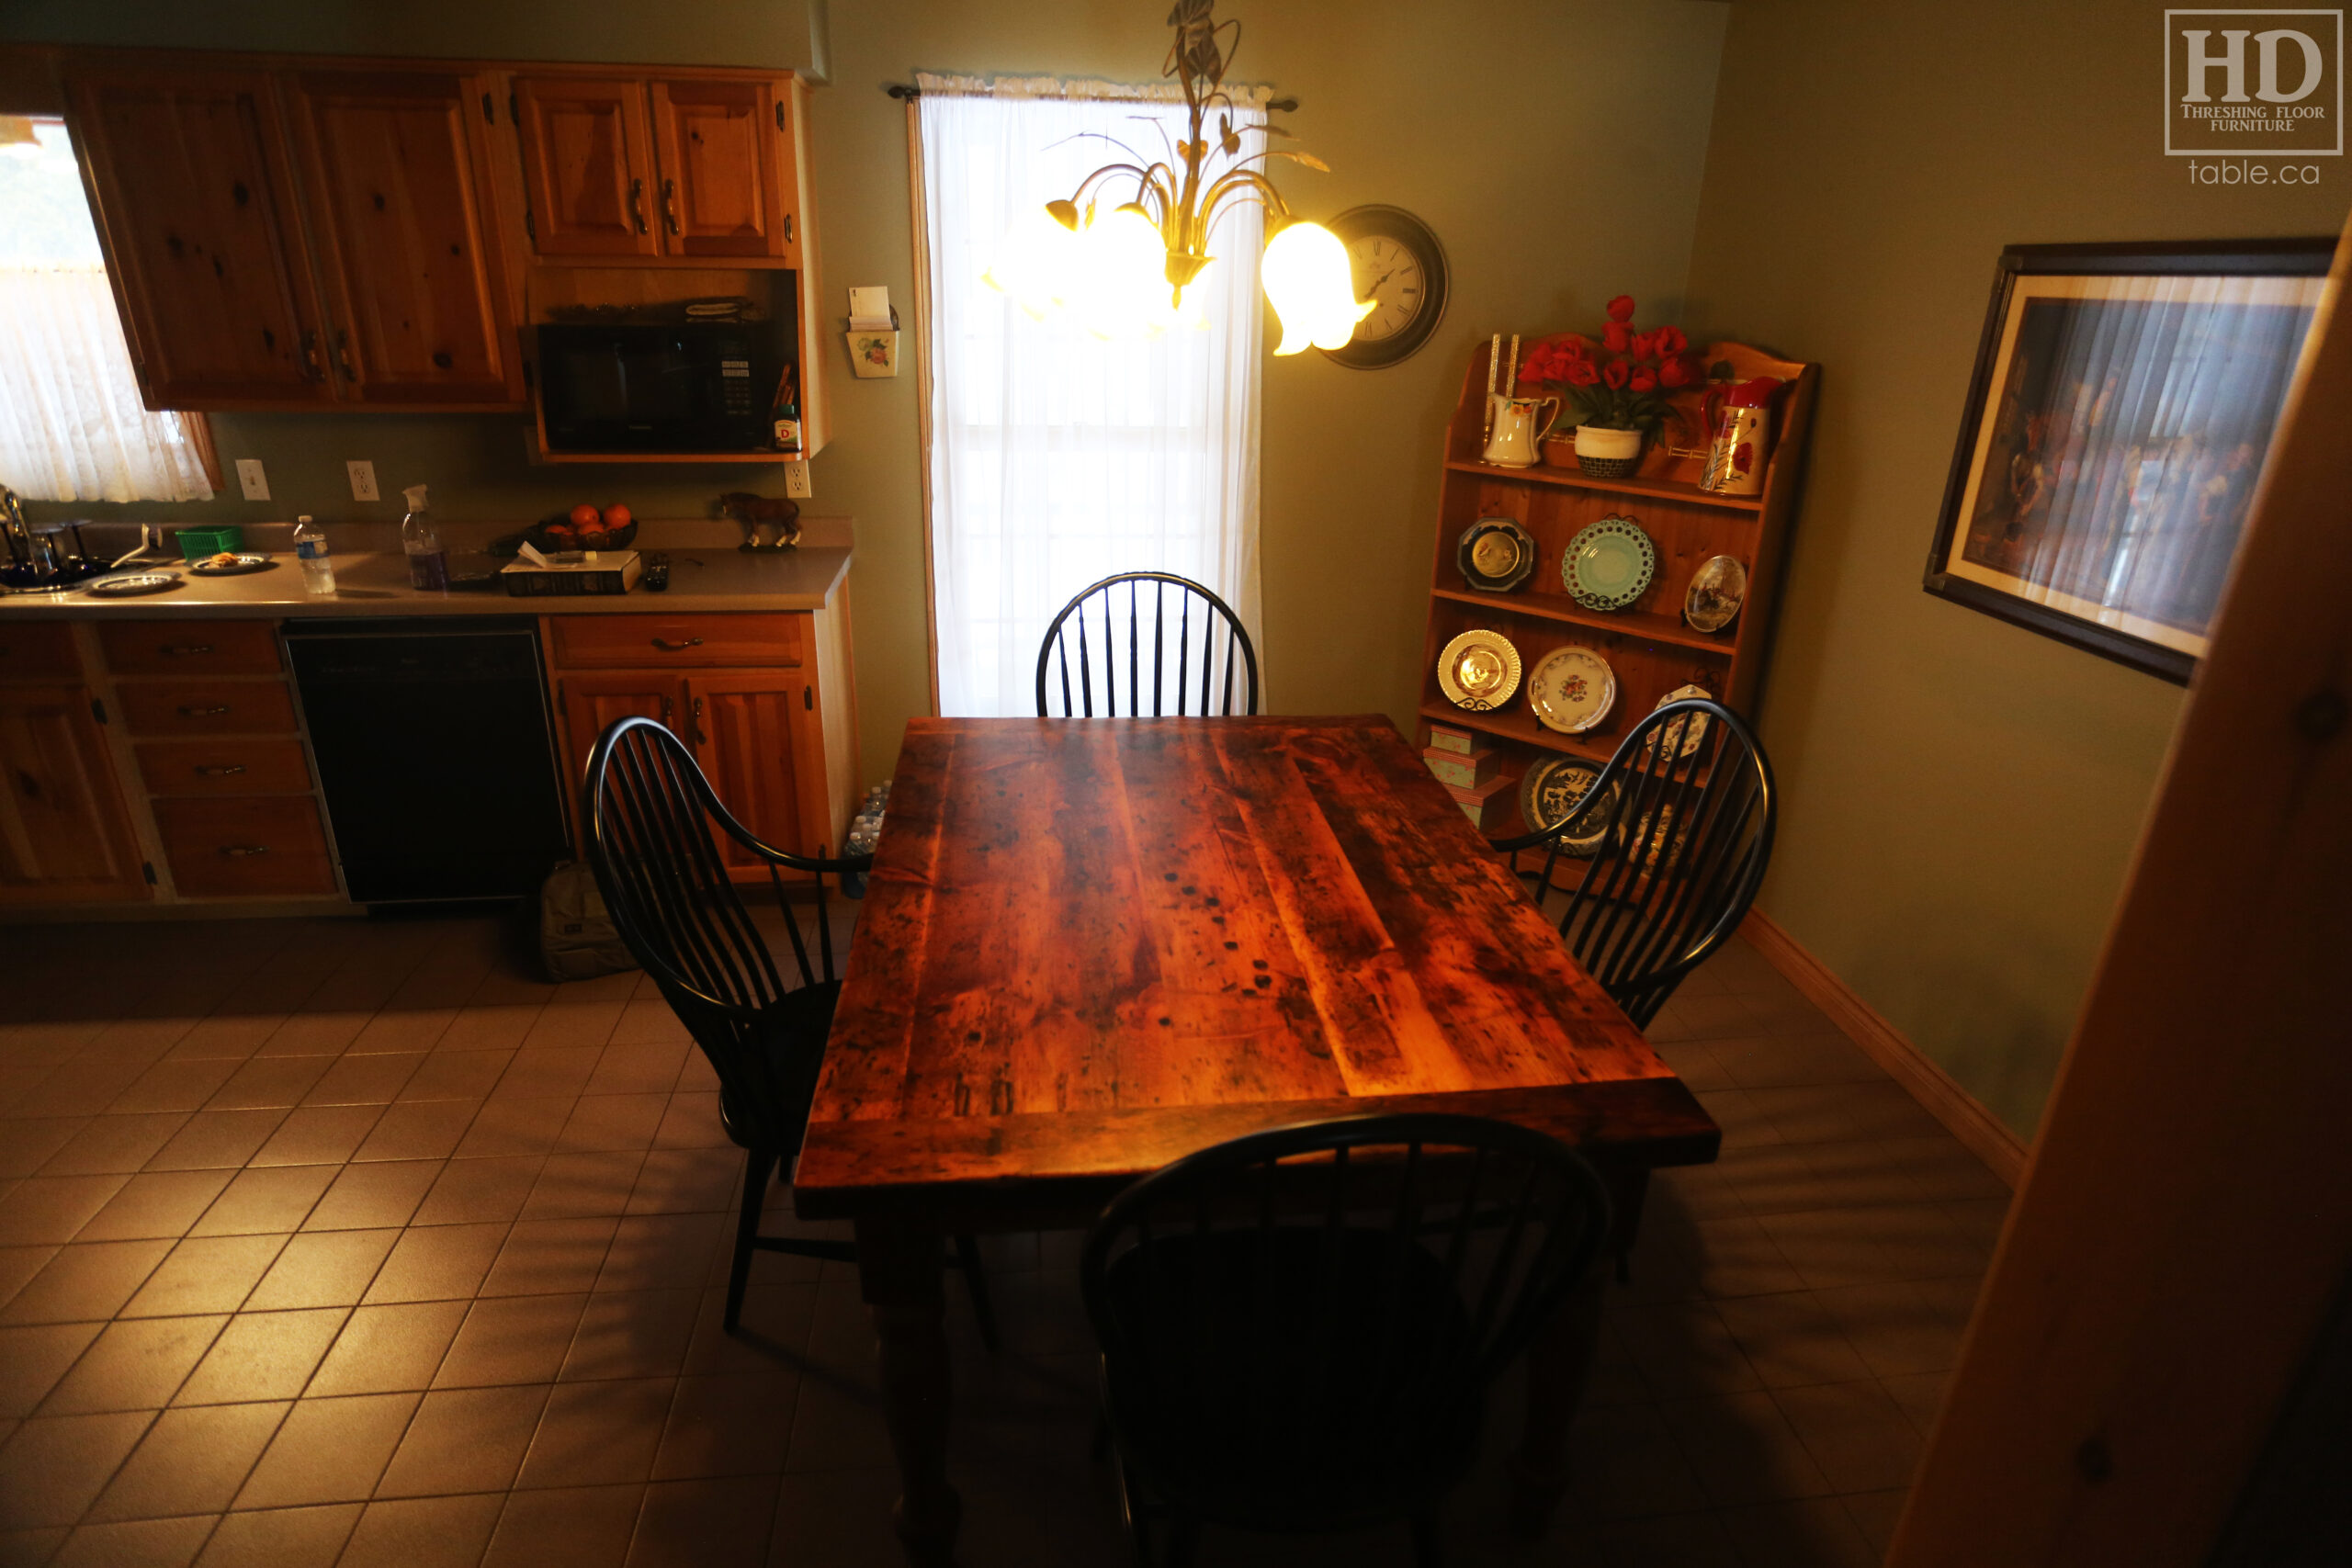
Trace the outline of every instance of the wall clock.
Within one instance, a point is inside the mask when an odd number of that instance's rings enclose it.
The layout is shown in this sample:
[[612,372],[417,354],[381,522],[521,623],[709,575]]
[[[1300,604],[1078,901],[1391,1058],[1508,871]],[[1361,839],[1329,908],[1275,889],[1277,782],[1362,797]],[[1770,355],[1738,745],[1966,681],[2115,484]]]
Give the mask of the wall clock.
[[1445,253],[1435,233],[1416,215],[1388,205],[1366,205],[1340,213],[1326,223],[1346,246],[1351,259],[1358,300],[1372,299],[1375,308],[1358,324],[1353,339],[1340,349],[1322,351],[1333,361],[1351,367],[1374,369],[1397,364],[1423,346],[1443,316],[1449,291],[1449,269]]

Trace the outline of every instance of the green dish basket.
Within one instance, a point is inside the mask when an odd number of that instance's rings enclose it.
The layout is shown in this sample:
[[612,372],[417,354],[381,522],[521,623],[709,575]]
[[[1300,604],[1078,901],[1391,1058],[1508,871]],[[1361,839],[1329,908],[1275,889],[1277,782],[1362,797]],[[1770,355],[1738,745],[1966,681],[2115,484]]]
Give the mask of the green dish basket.
[[176,538],[185,560],[197,561],[224,552],[235,553],[242,549],[242,528],[236,525],[200,528],[183,528],[177,532]]

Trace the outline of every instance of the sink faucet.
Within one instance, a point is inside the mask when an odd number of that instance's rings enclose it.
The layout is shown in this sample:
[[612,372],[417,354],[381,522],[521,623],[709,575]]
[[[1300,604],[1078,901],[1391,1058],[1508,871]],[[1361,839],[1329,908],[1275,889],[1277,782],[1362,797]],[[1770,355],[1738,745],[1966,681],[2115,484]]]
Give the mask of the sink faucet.
[[34,565],[35,554],[32,537],[25,523],[20,500],[11,488],[0,484],[0,531],[5,531],[8,552],[16,563],[28,569]]

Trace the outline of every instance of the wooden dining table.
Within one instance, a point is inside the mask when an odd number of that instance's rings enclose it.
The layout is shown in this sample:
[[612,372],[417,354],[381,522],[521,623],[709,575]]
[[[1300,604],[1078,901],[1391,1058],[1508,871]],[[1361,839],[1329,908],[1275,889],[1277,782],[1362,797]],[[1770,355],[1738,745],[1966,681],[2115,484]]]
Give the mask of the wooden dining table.
[[[1650,1168],[1713,1160],[1721,1134],[1704,1110],[1565,946],[1558,933],[1385,716],[1091,720],[916,718],[908,728],[793,1187],[799,1215],[854,1221],[863,1297],[878,1334],[882,1410],[903,1476],[896,1526],[912,1562],[950,1562],[961,1507],[946,1472],[951,1376],[944,1321],[943,1237],[955,1233],[1080,1227],[1133,1179],[1202,1147],[1274,1126],[1374,1111],[1445,1111],[1498,1117],[1551,1132],[1591,1158],[1612,1186],[1619,1243],[1629,1239]],[[1512,1463],[1514,1523],[1539,1532],[1566,1483],[1566,1436],[1598,1335],[1604,1271],[1599,1268],[1530,1350],[1528,1415]]]

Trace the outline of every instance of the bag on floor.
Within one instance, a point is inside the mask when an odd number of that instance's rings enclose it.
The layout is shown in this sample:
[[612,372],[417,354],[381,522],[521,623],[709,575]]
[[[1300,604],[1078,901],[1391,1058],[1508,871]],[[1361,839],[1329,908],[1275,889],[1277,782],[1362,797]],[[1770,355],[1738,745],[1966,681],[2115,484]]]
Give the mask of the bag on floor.
[[579,862],[560,863],[545,879],[539,898],[538,951],[545,976],[552,981],[586,979],[639,968],[617,932],[589,867]]

